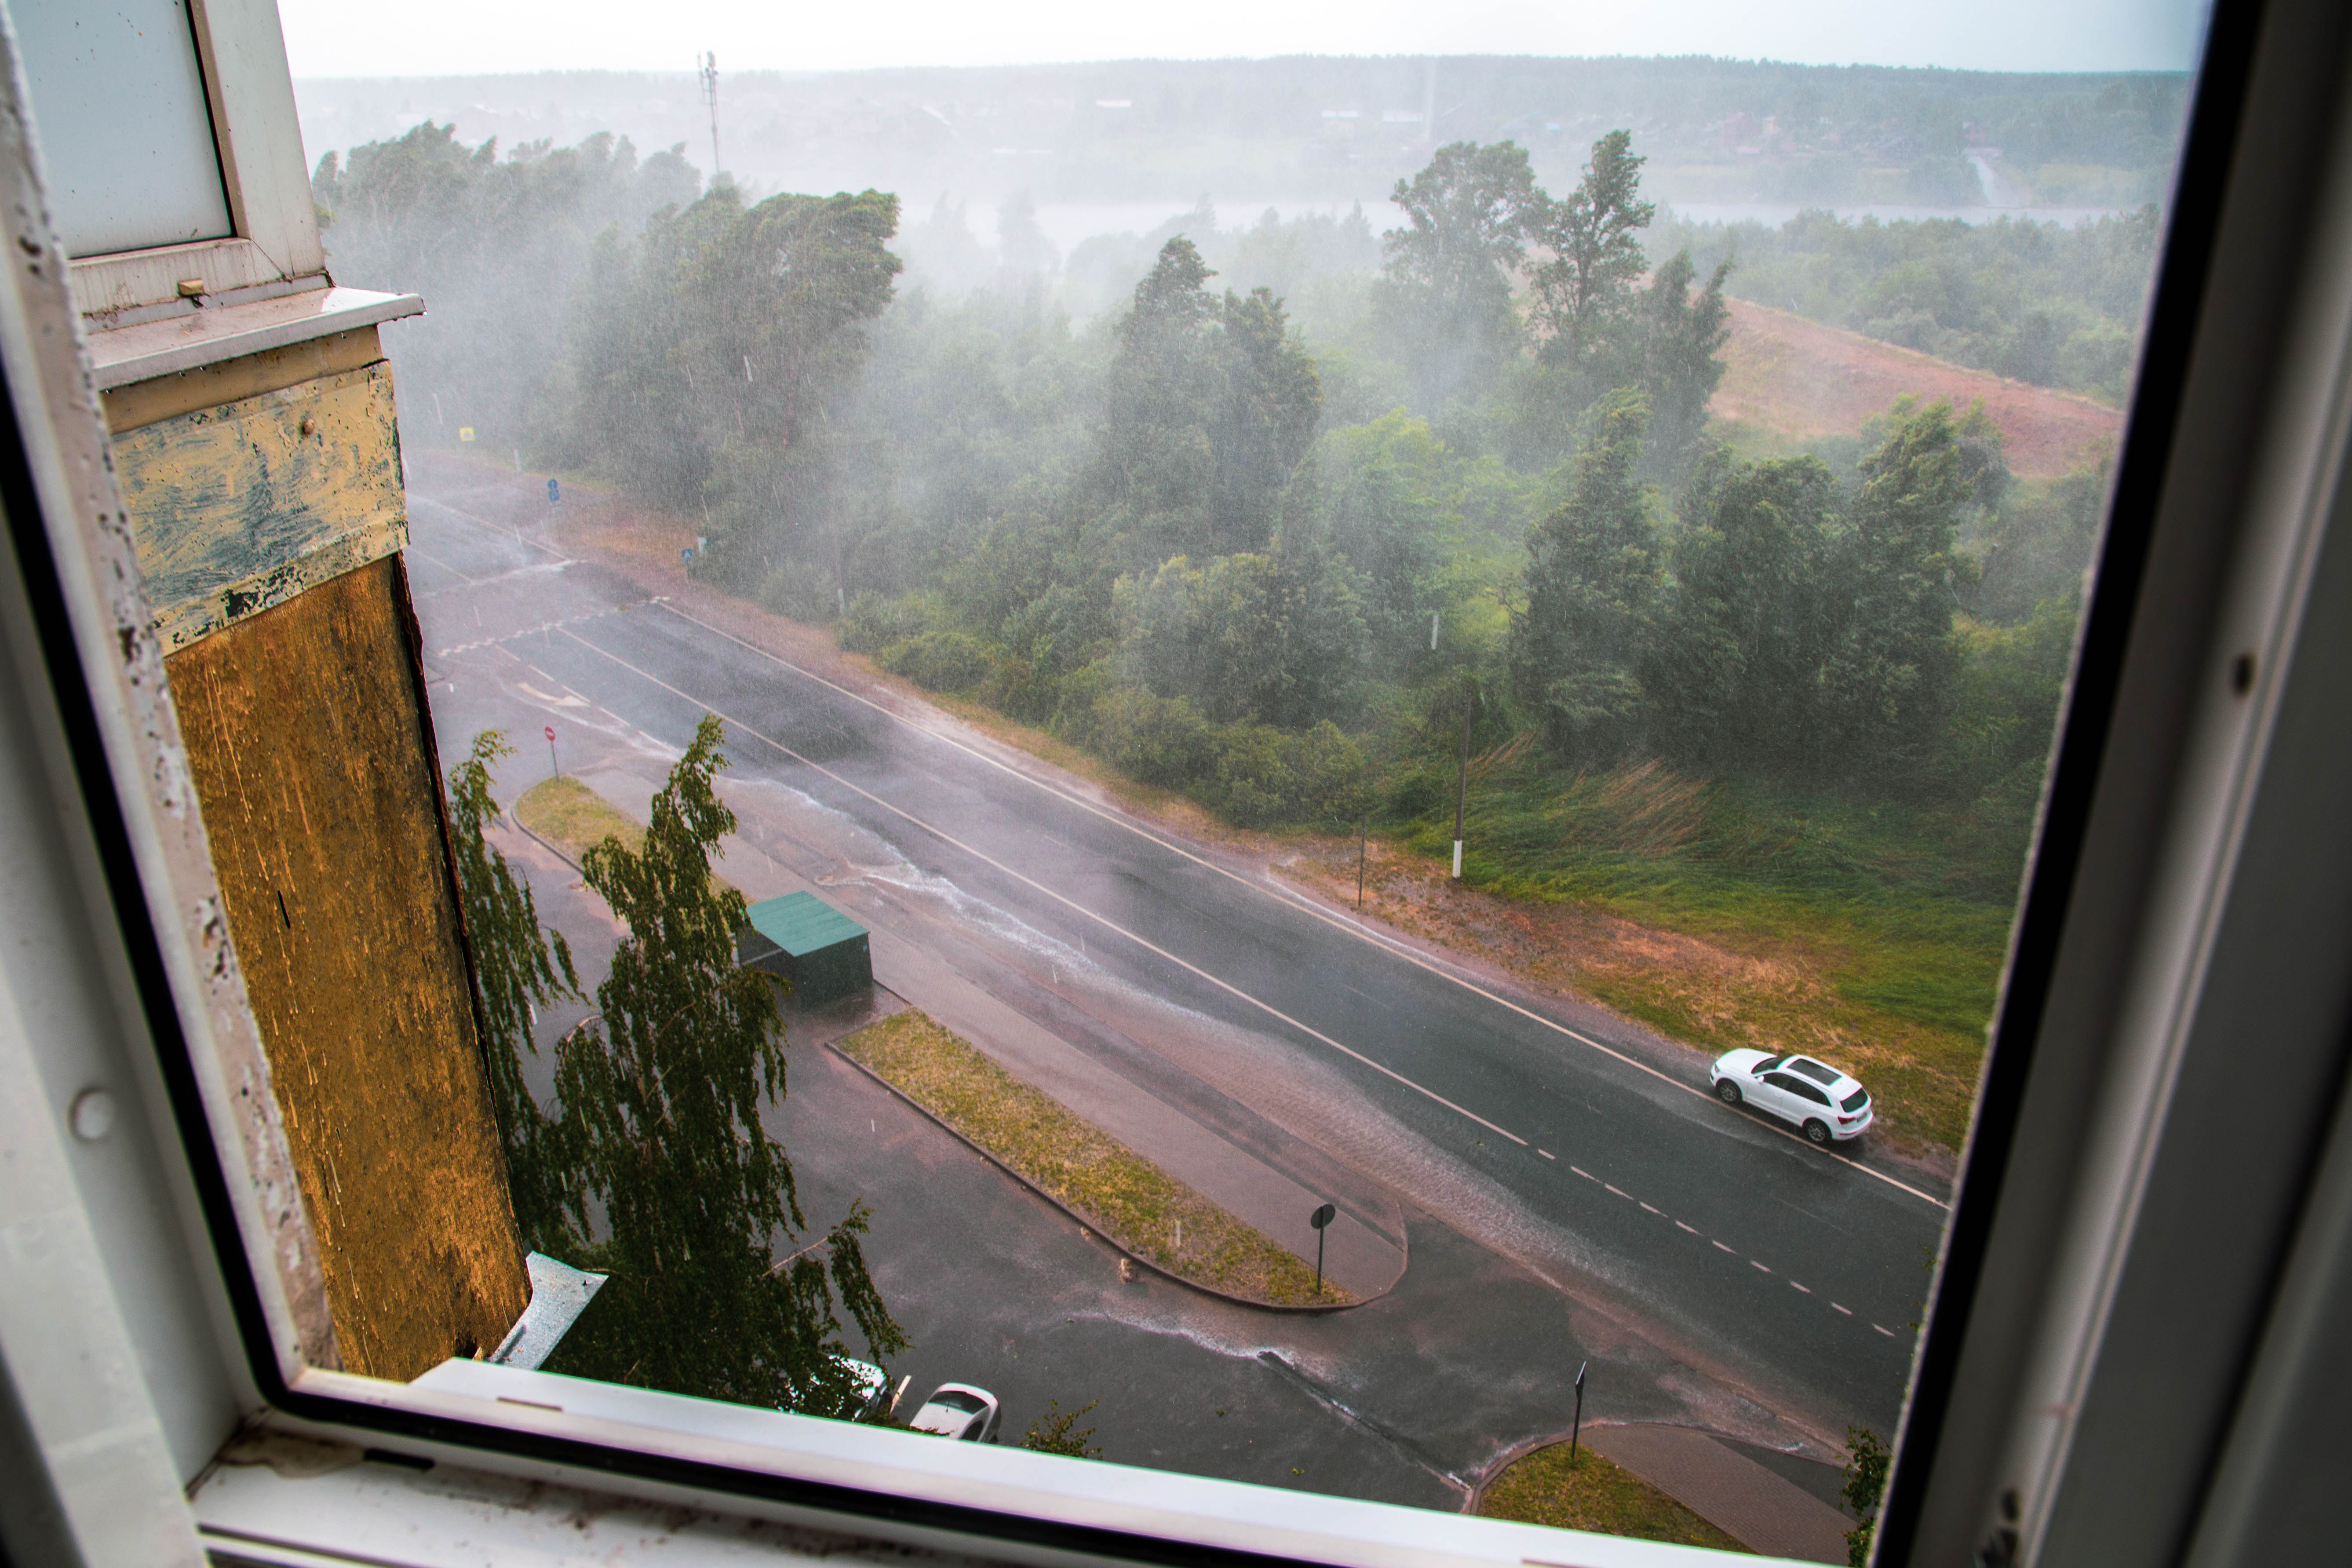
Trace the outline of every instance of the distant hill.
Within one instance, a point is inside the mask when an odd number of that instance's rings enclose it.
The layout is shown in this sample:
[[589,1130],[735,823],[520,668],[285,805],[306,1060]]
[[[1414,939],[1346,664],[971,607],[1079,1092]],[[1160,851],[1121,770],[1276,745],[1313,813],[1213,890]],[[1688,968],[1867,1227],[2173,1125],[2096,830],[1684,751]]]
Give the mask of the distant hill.
[[2012,471],[2024,478],[2054,478],[2111,457],[2120,443],[2123,412],[2081,396],[1986,374],[1750,301],[1732,300],[1730,336],[1722,352],[1727,372],[1708,410],[1717,418],[1794,447],[1825,437],[1851,437],[1903,395],[1948,400],[1962,411],[1979,398],[2003,436],[2006,458]]

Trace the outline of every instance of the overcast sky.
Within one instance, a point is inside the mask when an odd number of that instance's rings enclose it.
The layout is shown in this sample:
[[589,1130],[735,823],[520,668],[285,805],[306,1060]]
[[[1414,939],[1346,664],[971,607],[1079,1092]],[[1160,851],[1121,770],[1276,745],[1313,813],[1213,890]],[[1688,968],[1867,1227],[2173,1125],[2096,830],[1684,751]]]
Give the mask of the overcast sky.
[[702,49],[716,51],[721,70],[855,68],[891,65],[969,65],[1130,58],[1336,54],[1707,55],[1826,64],[1860,63],[2023,70],[2182,68],[2190,65],[2201,31],[2204,0],[1202,0],[1179,6],[1043,0],[901,0],[890,5],[782,5],[768,0],[409,0],[392,9],[345,0],[279,0],[291,65],[296,77],[453,74],[564,68],[689,69]]

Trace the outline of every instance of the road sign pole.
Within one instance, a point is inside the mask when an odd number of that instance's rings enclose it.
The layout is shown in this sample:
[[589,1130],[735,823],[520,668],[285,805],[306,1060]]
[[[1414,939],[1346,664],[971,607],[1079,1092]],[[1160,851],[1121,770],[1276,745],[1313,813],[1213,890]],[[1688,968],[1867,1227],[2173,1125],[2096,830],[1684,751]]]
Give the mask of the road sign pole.
[[1465,692],[1463,715],[1463,728],[1455,829],[1454,837],[1452,879],[1460,879],[1463,872],[1464,823],[1466,803],[1466,780],[1470,744],[1471,697]]
[[1319,1205],[1311,1215],[1309,1223],[1318,1235],[1318,1254],[1316,1285],[1316,1294],[1318,1300],[1321,1294],[1324,1265],[1324,1251],[1327,1228],[1336,1216],[1336,1205],[1327,1202]]
[[1580,1369],[1574,1383],[1575,1410],[1571,1441],[1571,1467],[1576,1462],[1580,1436],[1581,1406],[1588,1363],[1580,1363]]
[[560,765],[557,759],[556,735],[552,726],[545,726],[544,731],[551,752],[551,776],[561,777]]

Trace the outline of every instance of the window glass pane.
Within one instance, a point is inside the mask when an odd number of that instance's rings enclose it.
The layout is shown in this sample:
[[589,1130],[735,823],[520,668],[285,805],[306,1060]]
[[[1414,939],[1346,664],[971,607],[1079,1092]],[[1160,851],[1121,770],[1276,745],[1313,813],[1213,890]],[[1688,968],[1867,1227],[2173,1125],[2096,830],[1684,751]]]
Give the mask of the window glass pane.
[[[623,63],[504,23],[404,29],[394,58],[323,7],[289,5],[299,96],[336,280],[423,293],[430,314],[383,333],[396,377],[404,551],[190,639],[173,666],[236,931],[316,1225],[339,1238],[322,1289],[346,1367],[459,1390],[522,1368],[832,1416],[907,1422],[943,1384],[1003,1442],[1279,1487],[1598,1528],[1844,1560],[1848,1471],[1895,1432],[2122,427],[2186,105],[2193,31],[2171,7],[2084,7],[1840,35],[1830,5],[1734,31],[1700,5],[1599,56],[1538,31],[1433,58],[1313,7],[1012,63],[991,43],[800,39],[692,71],[656,27]],[[1790,1533],[1759,1538],[1701,1471],[1779,1498]],[[577,1313],[508,1344],[521,1303],[561,1285]],[[457,871],[430,855],[441,780]],[[352,1194],[358,1158],[414,1185]]]
[[70,255],[88,256],[226,237],[232,229],[186,0],[113,0],[99,5],[33,0],[10,8],[41,136],[53,219]]

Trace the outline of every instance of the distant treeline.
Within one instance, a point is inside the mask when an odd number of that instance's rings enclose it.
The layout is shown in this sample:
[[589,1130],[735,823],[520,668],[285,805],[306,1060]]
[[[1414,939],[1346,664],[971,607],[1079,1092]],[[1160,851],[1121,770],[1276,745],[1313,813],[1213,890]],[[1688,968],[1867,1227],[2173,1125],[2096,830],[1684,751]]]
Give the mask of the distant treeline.
[[[983,701],[1247,825],[1327,824],[1375,809],[1401,821],[1435,809],[1466,718],[1478,752],[1532,748],[1555,780],[1661,760],[1698,778],[1758,779],[1927,814],[1968,886],[2014,885],[2097,515],[2098,476],[2033,488],[2013,482],[1980,413],[1904,405],[1889,411],[1843,469],[1812,458],[1743,464],[1709,439],[1705,407],[1721,373],[1726,268],[1644,255],[1641,158],[1623,131],[1599,139],[1574,187],[1552,195],[1515,144],[1448,144],[1398,188],[1375,270],[1300,279],[1323,292],[1308,333],[1271,287],[1222,287],[1211,257],[1277,271],[1362,247],[1354,219],[1314,219],[1164,237],[1120,307],[1077,323],[1057,303],[1044,256],[1008,244],[964,290],[898,286],[898,198],[878,193],[749,201],[730,184],[629,221],[667,165],[611,146],[494,162],[429,126],[321,173],[336,268],[352,281],[390,280],[385,236],[421,245],[401,213],[467,216],[462,263],[441,258],[438,356],[403,386],[411,424],[424,385],[542,466],[601,477],[709,535],[696,572],[795,616],[836,622],[845,644],[927,687]],[[529,235],[570,247],[563,324],[519,335],[500,315],[502,248]],[[470,385],[467,354],[500,361]]]
[[[992,203],[1025,185],[1041,203],[1189,201],[1202,190],[1242,203],[1371,197],[1423,163],[1433,143],[1512,140],[1529,150],[1538,177],[1558,189],[1573,184],[1589,143],[1611,127],[1634,127],[1671,201],[1974,203],[1982,194],[1964,151],[1998,147],[2003,171],[2047,204],[2128,206],[2160,198],[2188,99],[2187,73],[1999,73],[1706,58],[1567,58],[1494,56],[1436,58],[1301,57],[727,75],[719,101],[730,166],[747,185],[801,190],[890,188],[921,207],[939,191],[980,192]],[[551,125],[631,129],[641,145],[709,144],[700,93],[683,73],[545,72],[502,77],[303,82],[305,130],[314,146],[342,145],[425,113],[458,116],[470,136],[538,137]]]

